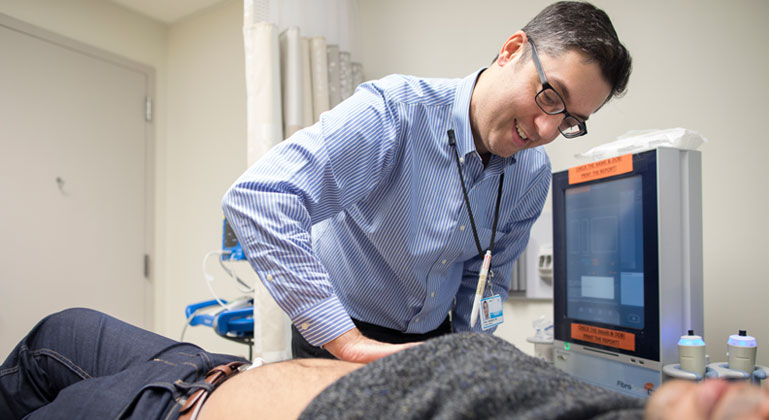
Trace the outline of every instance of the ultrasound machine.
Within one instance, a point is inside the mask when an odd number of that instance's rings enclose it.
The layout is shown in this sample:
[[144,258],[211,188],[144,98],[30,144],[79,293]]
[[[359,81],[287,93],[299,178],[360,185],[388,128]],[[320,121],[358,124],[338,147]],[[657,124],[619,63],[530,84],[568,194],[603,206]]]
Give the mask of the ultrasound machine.
[[691,329],[702,336],[704,330],[701,189],[701,157],[699,151],[659,148],[654,150],[612,158],[553,174],[554,340],[554,365],[585,381],[629,395],[645,397],[660,386],[664,378],[663,367],[679,362],[678,341]]

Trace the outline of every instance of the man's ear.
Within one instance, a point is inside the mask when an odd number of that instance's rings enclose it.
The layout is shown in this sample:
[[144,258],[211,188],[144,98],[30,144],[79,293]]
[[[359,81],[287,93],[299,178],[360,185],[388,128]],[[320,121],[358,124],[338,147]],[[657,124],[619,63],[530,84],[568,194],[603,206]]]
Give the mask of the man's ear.
[[502,46],[499,52],[496,64],[502,66],[506,65],[515,58],[521,55],[525,48],[527,41],[527,35],[521,30],[510,36],[506,42]]

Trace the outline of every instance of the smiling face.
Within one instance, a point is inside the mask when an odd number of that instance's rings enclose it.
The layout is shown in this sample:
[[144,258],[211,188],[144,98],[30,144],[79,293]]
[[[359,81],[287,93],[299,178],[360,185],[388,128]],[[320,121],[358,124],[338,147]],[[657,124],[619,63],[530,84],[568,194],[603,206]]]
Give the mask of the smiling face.
[[[502,47],[496,61],[479,76],[471,98],[470,114],[471,126],[477,151],[486,161],[490,153],[503,157],[511,156],[520,150],[550,143],[560,134],[558,127],[565,114],[547,115],[535,103],[535,95],[543,88],[530,54],[524,56],[528,37],[521,30],[510,37]],[[570,114],[585,120],[605,102],[611,91],[610,85],[605,81],[597,64],[586,60],[584,56],[575,51],[566,51],[556,57],[540,51],[540,58],[547,80],[562,97]]]

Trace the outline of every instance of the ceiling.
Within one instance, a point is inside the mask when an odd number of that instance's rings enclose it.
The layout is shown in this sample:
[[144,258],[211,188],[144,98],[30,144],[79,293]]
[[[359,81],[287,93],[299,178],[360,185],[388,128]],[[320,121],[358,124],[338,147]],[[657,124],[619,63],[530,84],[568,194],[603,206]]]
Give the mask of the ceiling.
[[159,21],[169,24],[173,23],[187,16],[216,4],[220,3],[224,0],[108,0],[114,3],[131,10]]

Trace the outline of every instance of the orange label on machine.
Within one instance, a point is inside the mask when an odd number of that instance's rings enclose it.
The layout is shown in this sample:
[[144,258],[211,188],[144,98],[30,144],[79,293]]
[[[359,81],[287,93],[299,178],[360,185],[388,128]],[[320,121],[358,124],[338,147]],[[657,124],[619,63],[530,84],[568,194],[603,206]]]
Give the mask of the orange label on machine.
[[633,156],[628,154],[570,168],[568,173],[570,185],[609,177],[633,171]]
[[571,323],[571,335],[572,339],[580,340],[602,345],[630,351],[635,351],[635,335],[631,333],[576,323]]

